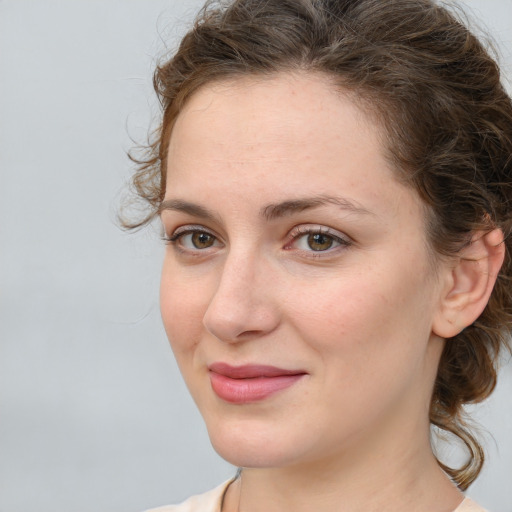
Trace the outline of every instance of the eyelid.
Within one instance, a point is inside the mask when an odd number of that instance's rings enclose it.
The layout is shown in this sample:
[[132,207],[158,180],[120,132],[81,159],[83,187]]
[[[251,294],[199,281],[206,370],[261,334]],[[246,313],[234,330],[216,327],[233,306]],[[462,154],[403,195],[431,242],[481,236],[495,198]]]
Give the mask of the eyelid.
[[207,233],[217,238],[218,238],[217,234],[211,230],[202,225],[187,224],[187,225],[180,226],[174,229],[169,237],[170,239],[175,238],[183,235],[184,234],[200,232]]
[[[202,225],[188,224],[187,225],[183,225],[176,228],[169,234],[165,233],[162,237],[167,244],[171,245],[181,252],[186,252],[191,254],[196,253],[205,253],[210,249],[218,246],[222,244],[220,237],[213,231]],[[215,239],[215,242],[213,246],[203,249],[195,248],[195,249],[186,247],[179,243],[181,238],[187,235],[197,233],[203,233],[207,234]]]
[[323,251],[307,251],[299,249],[302,252],[312,252],[316,258],[324,254],[329,254],[341,248],[346,248],[354,243],[353,239],[344,233],[329,227],[315,224],[308,224],[294,227],[290,232],[288,236],[290,240],[285,244],[285,249],[293,249],[292,245],[306,235],[317,234],[327,235],[340,244],[335,247]]
[[180,236],[184,234],[190,233],[201,232],[207,233],[213,236],[218,239],[219,237],[215,232],[208,228],[203,225],[197,224],[184,224],[186,225],[181,225],[172,229],[167,229],[163,225],[163,238],[167,240],[175,239]]

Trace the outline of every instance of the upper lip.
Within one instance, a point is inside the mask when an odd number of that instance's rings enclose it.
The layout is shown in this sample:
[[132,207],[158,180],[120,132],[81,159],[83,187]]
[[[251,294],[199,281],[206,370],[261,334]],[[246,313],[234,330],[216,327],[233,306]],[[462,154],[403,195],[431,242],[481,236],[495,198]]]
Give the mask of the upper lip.
[[262,377],[273,377],[305,374],[305,370],[296,369],[290,370],[269,365],[253,364],[249,364],[238,366],[233,366],[223,362],[216,362],[208,366],[210,371],[233,379],[244,379]]

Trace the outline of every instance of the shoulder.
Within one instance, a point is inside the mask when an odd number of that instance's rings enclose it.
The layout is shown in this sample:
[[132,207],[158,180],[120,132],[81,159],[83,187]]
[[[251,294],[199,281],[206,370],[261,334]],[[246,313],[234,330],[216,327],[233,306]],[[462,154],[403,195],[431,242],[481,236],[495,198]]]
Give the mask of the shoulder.
[[461,504],[457,508],[454,512],[487,512],[485,509],[480,506],[475,502],[469,498],[465,498]]
[[146,511],[147,512],[220,512],[222,500],[226,490],[232,480],[230,480],[203,494],[192,496],[180,504],[176,505],[171,505],[160,507]]

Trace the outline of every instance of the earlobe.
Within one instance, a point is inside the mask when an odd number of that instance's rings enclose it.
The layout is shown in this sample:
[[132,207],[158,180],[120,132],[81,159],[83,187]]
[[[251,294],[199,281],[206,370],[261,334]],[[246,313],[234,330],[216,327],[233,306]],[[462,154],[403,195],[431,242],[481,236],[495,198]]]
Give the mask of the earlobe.
[[433,332],[443,338],[450,338],[458,334],[478,318],[487,304],[504,259],[505,253],[504,237],[501,229],[495,229],[489,232],[481,231],[474,233],[470,244],[462,249],[454,265],[449,271],[449,275],[446,281],[447,285],[441,298],[440,306],[433,323]]

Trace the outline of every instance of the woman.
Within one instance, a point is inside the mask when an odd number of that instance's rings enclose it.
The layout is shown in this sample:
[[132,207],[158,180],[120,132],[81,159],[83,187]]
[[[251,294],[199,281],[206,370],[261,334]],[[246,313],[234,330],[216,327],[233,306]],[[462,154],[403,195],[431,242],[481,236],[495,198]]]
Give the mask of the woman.
[[[496,385],[495,362],[510,336],[512,104],[500,83],[498,67],[475,37],[450,13],[428,0],[242,0],[206,6],[174,56],[156,70],[155,85],[165,111],[159,132],[133,178],[137,194],[151,206],[146,217],[125,225],[134,229],[160,216],[168,245],[162,271],[161,306],[164,325],[185,381],[205,420],[213,446],[228,461],[242,468],[236,478],[211,492],[165,510],[210,512],[301,511],[371,511],[464,512],[484,510],[461,494],[478,475],[485,456],[465,423],[462,405],[485,399]],[[432,426],[458,436],[468,450],[467,464],[451,469],[436,458],[430,443]]]

